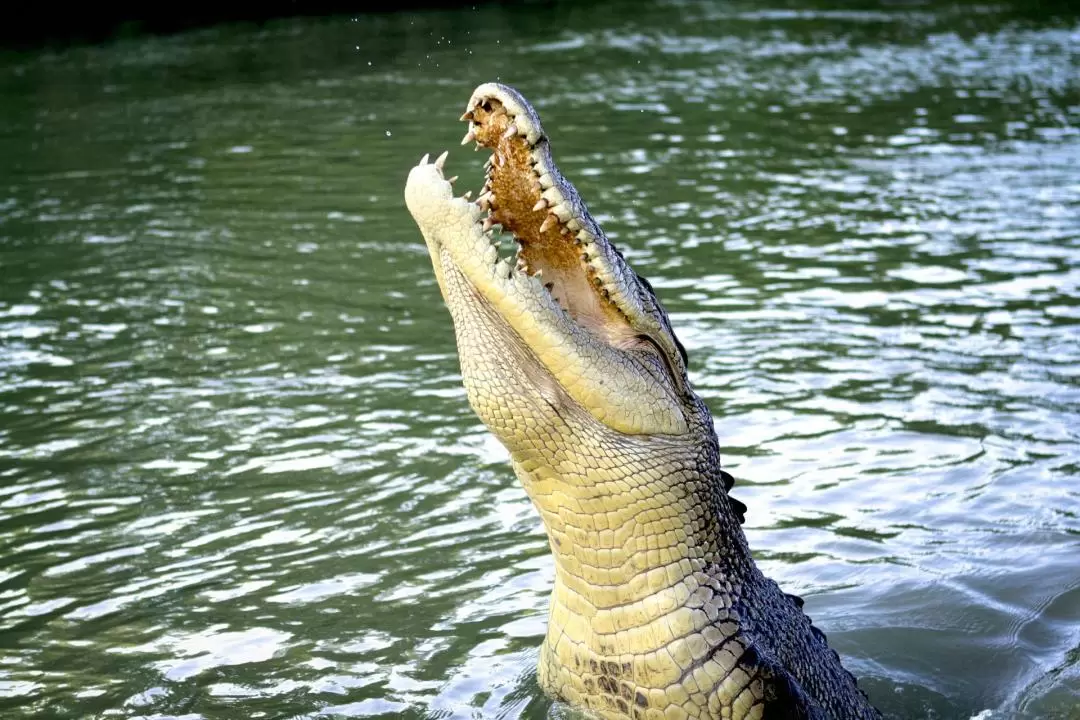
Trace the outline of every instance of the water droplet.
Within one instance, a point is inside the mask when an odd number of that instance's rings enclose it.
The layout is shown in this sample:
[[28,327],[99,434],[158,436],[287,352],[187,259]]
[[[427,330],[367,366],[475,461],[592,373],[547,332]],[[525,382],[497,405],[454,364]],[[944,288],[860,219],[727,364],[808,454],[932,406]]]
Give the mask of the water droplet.
[[392,135],[391,131],[390,130],[386,130],[385,133],[387,137],[391,137]]

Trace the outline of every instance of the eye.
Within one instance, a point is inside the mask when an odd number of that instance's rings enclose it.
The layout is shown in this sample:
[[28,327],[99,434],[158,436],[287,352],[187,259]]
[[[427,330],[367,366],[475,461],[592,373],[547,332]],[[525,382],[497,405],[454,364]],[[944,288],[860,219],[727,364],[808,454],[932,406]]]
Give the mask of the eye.
[[684,367],[688,367],[688,356],[685,348],[678,338],[673,335],[674,341],[682,359]]
[[[682,384],[681,376],[673,366],[667,354],[652,337],[644,334],[639,334],[635,338],[650,345],[659,357],[663,360],[669,375],[676,385],[681,388]],[[685,364],[686,360],[685,351],[684,352],[681,345],[675,340]]]

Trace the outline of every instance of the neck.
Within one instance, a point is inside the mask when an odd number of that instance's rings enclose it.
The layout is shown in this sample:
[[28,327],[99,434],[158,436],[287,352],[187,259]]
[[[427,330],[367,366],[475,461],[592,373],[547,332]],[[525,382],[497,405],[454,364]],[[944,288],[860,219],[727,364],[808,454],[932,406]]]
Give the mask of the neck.
[[[636,458],[634,468],[602,467],[557,474],[548,465],[526,456],[514,456],[514,467],[544,520],[555,562],[556,575],[548,634],[548,652],[554,652],[560,665],[628,658],[634,678],[649,678],[648,685],[673,683],[691,659],[735,636],[739,625],[728,612],[735,597],[744,597],[755,574],[743,534],[725,495],[718,468],[714,478],[691,468],[695,465],[662,455]],[[667,651],[677,662],[662,662],[656,653]]]

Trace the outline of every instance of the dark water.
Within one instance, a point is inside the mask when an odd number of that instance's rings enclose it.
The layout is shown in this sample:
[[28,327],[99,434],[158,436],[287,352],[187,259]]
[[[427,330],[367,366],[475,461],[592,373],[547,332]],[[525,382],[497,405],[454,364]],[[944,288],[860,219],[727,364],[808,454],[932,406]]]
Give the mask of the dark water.
[[[681,3],[525,7],[244,25],[65,51],[0,56],[0,716],[14,718],[544,717],[552,710],[532,679],[553,573],[541,527],[497,446],[465,405],[451,332],[422,242],[401,202],[405,174],[422,153],[458,147],[461,108],[475,84],[496,78],[519,86],[540,108],[561,165],[634,264],[656,284],[690,353],[694,381],[711,406],[761,565],[788,590],[806,595],[808,609],[876,702],[894,718],[1080,718],[1080,18],[1025,13],[1026,5],[893,5],[841,12],[803,1],[774,5]],[[449,167],[478,188],[482,155],[454,149]]]

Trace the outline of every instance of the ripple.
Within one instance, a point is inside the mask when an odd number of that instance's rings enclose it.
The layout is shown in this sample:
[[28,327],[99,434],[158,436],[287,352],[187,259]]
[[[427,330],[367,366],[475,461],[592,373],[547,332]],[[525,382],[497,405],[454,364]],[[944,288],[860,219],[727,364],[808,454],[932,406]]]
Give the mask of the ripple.
[[265,662],[284,650],[292,634],[261,627],[253,627],[242,631],[224,633],[221,628],[211,628],[199,633],[186,635],[167,634],[148,644],[122,651],[128,653],[173,655],[173,657],[153,662],[153,666],[168,680],[181,681],[215,668]]

